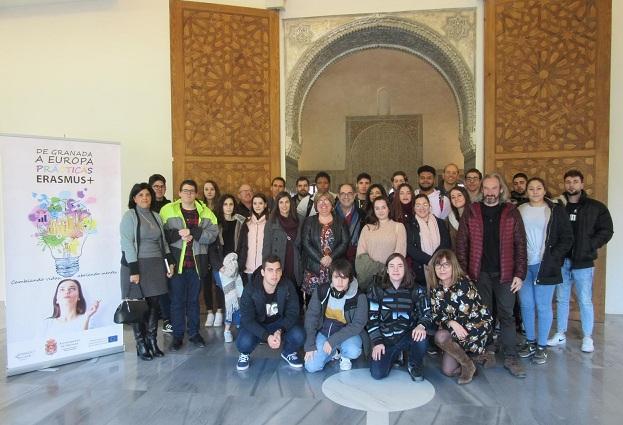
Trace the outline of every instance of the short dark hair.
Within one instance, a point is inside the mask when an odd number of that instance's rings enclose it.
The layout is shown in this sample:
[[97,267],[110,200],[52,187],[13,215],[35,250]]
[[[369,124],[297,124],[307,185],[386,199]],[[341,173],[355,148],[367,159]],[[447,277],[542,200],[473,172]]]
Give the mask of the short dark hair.
[[429,172],[433,174],[433,176],[436,176],[436,172],[435,168],[429,165],[421,165],[417,170],[417,174],[419,175],[424,172]]
[[275,181],[279,180],[283,182],[284,186],[286,185],[286,182],[284,178],[280,176],[276,176],[278,177],[274,177],[271,181],[271,186]]
[[570,169],[572,170],[568,170],[564,175],[563,180],[567,178],[568,177],[579,177],[582,183],[583,181],[584,183],[584,176],[582,172],[576,169]]
[[153,185],[156,181],[162,181],[166,186],[166,180],[164,176],[160,174],[153,174],[149,177],[148,182],[149,186]]
[[365,172],[361,172],[363,173],[359,173],[356,178],[356,182],[358,182],[363,179],[366,179],[372,181],[371,175]]
[[296,185],[298,185],[298,183],[302,181],[306,181],[309,185],[309,179],[307,177],[303,176],[299,176],[296,181]]
[[348,186],[354,191],[355,191],[355,187],[350,183],[341,183],[338,187],[338,196],[340,191],[341,193],[341,188],[344,186]]
[[181,191],[183,186],[185,185],[189,185],[193,186],[196,192],[198,192],[198,186],[195,180],[190,179],[186,179],[182,181],[179,186],[179,191]]
[[336,273],[342,277],[348,278],[349,283],[352,282],[354,276],[353,273],[353,267],[351,263],[347,260],[343,258],[339,258],[332,262],[330,269],[330,274],[329,278],[331,281],[333,273]]
[[133,210],[136,206],[136,203],[133,198],[140,192],[143,190],[148,190],[151,196],[152,201],[155,200],[155,193],[150,184],[143,182],[134,184],[130,191],[128,203],[128,208]]
[[480,180],[482,180],[483,176],[481,172],[481,171],[476,168],[472,168],[465,172],[465,176],[470,173],[474,173],[478,174]]
[[330,184],[331,180],[331,179],[328,173],[324,171],[321,171],[317,173],[315,177],[314,182],[317,182],[319,178],[323,178],[323,177],[327,179]]
[[409,180],[408,179],[406,173],[407,172],[401,171],[400,170],[394,172],[391,177],[391,181],[393,182],[394,178],[397,176],[403,176],[405,180],[405,182]]
[[517,178],[523,178],[527,181],[528,180],[528,176],[526,174],[522,172],[519,172],[514,175],[513,174],[512,181],[513,181]]
[[264,270],[267,263],[279,263],[281,266],[281,260],[279,256],[275,254],[271,254],[264,258],[264,259],[261,266],[262,270]]

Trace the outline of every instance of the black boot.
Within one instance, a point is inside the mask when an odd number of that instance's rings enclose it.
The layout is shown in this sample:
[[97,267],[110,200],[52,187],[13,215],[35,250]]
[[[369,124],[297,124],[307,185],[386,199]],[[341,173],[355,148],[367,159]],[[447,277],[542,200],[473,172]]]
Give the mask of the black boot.
[[157,343],[157,336],[158,326],[159,310],[152,305],[150,307],[147,325],[147,345],[150,352],[153,357],[162,357],[165,355],[158,346]]
[[145,325],[144,323],[134,323],[133,326],[134,335],[136,343],[136,347],[137,355],[143,360],[152,360],[153,358],[147,346],[145,338],[145,333],[144,329]]

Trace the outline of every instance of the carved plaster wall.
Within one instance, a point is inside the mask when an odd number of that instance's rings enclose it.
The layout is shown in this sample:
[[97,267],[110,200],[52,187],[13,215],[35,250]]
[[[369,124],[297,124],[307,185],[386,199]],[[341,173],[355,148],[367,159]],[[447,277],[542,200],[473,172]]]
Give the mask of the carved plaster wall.
[[466,165],[474,162],[475,154],[474,132],[475,128],[475,92],[474,77],[476,40],[475,35],[476,12],[473,8],[393,13],[389,14],[355,15],[284,20],[286,103],[285,119],[286,133],[286,162],[292,164],[300,158],[303,141],[301,137],[301,115],[306,97],[311,87],[327,66],[344,56],[362,50],[381,47],[400,50],[421,57],[432,65],[448,83],[456,100],[459,117],[459,141]]

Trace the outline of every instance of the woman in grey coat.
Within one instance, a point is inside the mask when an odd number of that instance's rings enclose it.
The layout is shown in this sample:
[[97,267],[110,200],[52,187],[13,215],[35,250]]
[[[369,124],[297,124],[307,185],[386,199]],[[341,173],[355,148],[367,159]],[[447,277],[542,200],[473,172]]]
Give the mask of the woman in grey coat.
[[[129,196],[128,209],[122,218],[120,226],[120,234],[122,255],[120,275],[122,298],[144,298],[149,306],[149,312],[145,322],[132,324],[136,342],[137,354],[142,360],[151,360],[155,357],[162,357],[164,354],[157,345],[157,333],[159,313],[159,296],[167,292],[167,277],[171,277],[174,266],[174,257],[170,254],[169,247],[165,240],[162,223],[159,215],[152,212],[151,203],[155,196],[152,188],[146,183],[137,183],[132,188]],[[167,261],[169,266],[168,271],[166,265]]]

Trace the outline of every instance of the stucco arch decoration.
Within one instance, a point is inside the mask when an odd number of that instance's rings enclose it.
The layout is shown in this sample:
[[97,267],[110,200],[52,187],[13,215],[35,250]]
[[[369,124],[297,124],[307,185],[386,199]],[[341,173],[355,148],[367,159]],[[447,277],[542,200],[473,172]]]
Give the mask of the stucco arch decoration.
[[376,48],[388,48],[400,50],[420,57],[432,65],[448,83],[456,100],[459,118],[459,142],[466,164],[473,163],[475,156],[475,146],[474,137],[476,114],[474,76],[459,52],[440,34],[425,24],[395,16],[373,15],[357,19],[334,29],[317,40],[308,47],[293,67],[287,81],[285,122],[286,142],[286,157],[291,160],[298,161],[301,154],[301,119],[304,102],[313,84],[330,64],[345,56],[362,50]]

